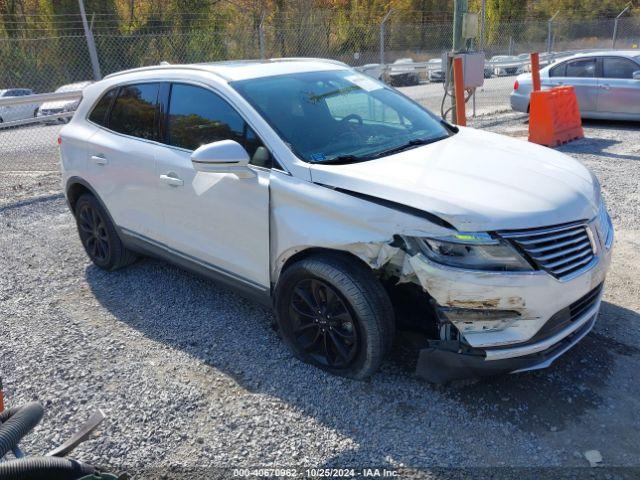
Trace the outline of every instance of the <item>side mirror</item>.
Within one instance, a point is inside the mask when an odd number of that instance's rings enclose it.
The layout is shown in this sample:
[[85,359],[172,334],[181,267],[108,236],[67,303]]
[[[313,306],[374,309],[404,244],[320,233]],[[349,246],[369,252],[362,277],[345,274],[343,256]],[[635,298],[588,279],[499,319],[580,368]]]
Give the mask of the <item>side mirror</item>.
[[240,178],[250,178],[256,176],[255,172],[248,167],[250,159],[246,150],[238,142],[231,140],[223,140],[201,146],[192,153],[191,159],[194,169],[199,172],[212,173],[228,173],[233,174]]
[[640,80],[640,70],[633,72],[632,77],[635,80]]

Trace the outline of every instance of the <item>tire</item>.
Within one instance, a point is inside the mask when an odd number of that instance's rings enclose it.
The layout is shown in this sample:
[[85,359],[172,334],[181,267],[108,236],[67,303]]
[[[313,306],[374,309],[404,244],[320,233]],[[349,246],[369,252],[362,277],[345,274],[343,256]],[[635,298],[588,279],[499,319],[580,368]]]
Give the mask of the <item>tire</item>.
[[79,235],[83,246],[88,256],[95,265],[107,271],[113,271],[133,263],[137,258],[136,254],[124,247],[109,216],[96,197],[86,192],[77,200],[74,212]]
[[296,357],[305,362],[337,375],[355,379],[364,379],[376,372],[392,345],[395,328],[394,312],[389,297],[381,284],[366,265],[345,254],[323,254],[312,255],[295,263],[283,271],[276,287],[275,298],[275,309],[277,325],[280,335]]

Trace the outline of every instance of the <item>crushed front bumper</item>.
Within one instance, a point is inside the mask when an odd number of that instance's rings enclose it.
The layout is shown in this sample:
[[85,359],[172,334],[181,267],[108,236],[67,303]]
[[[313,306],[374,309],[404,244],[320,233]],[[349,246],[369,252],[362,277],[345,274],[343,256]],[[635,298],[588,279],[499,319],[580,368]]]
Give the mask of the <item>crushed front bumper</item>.
[[[606,246],[602,244],[590,264],[578,274],[567,279],[558,279],[543,271],[510,273],[466,271],[436,264],[420,254],[410,260],[423,287],[432,296],[441,324],[451,323],[459,333],[458,340],[432,341],[419,353],[416,375],[433,382],[440,383],[456,379],[516,372],[545,368],[580,341],[594,327],[600,307],[604,282],[611,260],[611,243]],[[440,317],[440,312],[452,313],[453,317]],[[476,319],[466,320],[465,315],[475,315]]]
[[[436,342],[431,346],[420,351],[415,375],[434,383],[445,383],[449,381],[473,377],[478,377],[520,372],[546,368],[575,345],[585,336],[589,333],[595,324],[601,300],[598,298],[596,306],[587,312],[570,327],[568,334],[564,330],[553,336],[543,340],[511,348],[487,350],[469,350],[465,352],[451,348],[446,342]],[[488,358],[487,353],[495,355]]]

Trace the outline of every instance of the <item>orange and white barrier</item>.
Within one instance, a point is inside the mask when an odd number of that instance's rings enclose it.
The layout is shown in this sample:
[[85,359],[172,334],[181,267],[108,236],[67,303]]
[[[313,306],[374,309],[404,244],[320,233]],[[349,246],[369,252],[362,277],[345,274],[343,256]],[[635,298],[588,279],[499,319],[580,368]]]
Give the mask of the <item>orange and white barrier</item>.
[[553,88],[549,90],[541,90],[541,84],[539,72],[539,53],[531,53],[532,92],[530,98],[529,125],[529,141],[535,143],[547,146],[555,146],[576,139],[584,137],[579,108],[574,88],[570,86]]
[[554,146],[584,137],[579,108],[574,88],[569,85],[548,90],[532,91],[530,101],[529,130],[529,141],[535,143],[547,146]]

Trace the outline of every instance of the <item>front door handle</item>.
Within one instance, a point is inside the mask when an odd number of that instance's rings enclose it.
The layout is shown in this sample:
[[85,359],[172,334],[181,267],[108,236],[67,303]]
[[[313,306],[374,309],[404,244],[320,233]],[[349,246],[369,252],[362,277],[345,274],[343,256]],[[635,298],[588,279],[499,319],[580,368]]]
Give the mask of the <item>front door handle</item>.
[[160,180],[164,183],[175,187],[182,186],[184,185],[184,181],[173,174],[169,173],[171,174],[166,174],[160,175]]
[[92,163],[93,161],[96,165],[100,165],[103,166],[108,164],[108,160],[102,155],[92,155],[91,157]]
[[605,90],[610,90],[610,88],[611,88],[609,84],[601,84],[600,87]]

